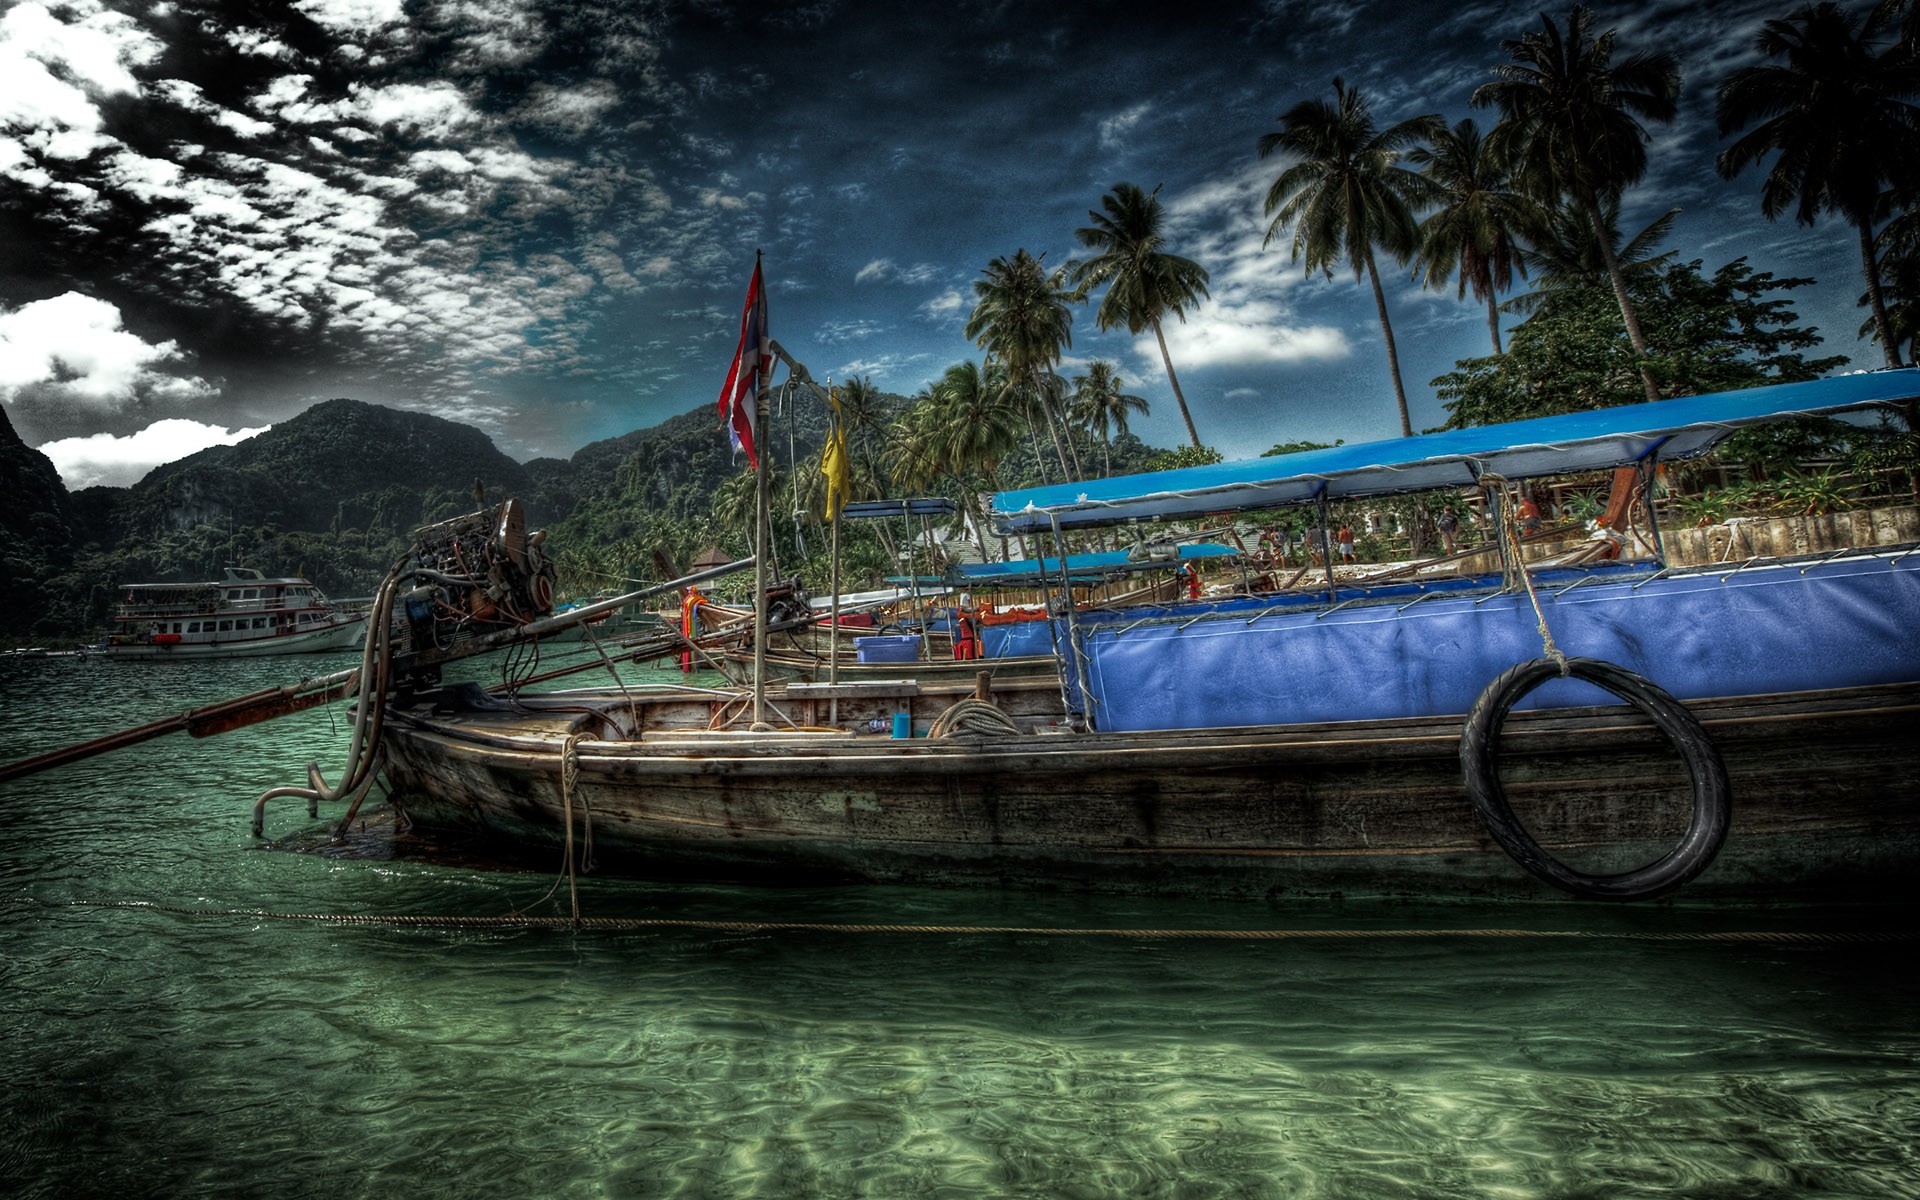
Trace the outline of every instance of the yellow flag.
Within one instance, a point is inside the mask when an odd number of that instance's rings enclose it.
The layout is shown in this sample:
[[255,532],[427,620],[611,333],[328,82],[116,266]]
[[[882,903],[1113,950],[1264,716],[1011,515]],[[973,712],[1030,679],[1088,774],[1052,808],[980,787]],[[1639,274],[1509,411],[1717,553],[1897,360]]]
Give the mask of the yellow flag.
[[850,492],[850,475],[843,428],[840,423],[837,397],[830,390],[829,399],[834,416],[822,455],[821,469],[827,486],[826,506],[829,519],[837,520]]

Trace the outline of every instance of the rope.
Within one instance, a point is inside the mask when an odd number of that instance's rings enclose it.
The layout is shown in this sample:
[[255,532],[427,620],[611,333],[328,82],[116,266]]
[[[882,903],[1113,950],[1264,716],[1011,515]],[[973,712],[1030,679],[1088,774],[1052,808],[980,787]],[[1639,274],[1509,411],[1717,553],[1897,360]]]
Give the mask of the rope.
[[[1556,645],[1539,599],[1531,573],[1527,568],[1517,514],[1517,504],[1508,503],[1505,519],[1501,521],[1501,530],[1512,550],[1512,560],[1520,576],[1536,617],[1536,628],[1542,639],[1544,657],[1554,662],[1563,677],[1568,674],[1567,657]],[[1481,476],[1482,483],[1497,481],[1507,489],[1509,501],[1518,494],[1518,487],[1498,476],[1488,473]]]
[[1252,941],[1474,939],[1615,941],[1668,943],[1883,944],[1920,941],[1920,930],[1790,931],[1781,930],[1679,931],[1612,931],[1481,928],[1455,929],[1203,929],[1100,928],[820,922],[678,918],[557,917],[517,914],[497,916],[301,913],[258,910],[178,907],[143,902],[71,901],[69,907],[112,910],[130,910],[184,916],[407,928],[490,929],[570,928],[612,932],[683,930],[754,934],[801,933],[915,935],[1086,937],[1143,940]]
[[927,737],[940,738],[964,734],[983,736],[1022,735],[1019,726],[997,705],[975,698],[967,698],[956,703],[941,713],[930,726]]

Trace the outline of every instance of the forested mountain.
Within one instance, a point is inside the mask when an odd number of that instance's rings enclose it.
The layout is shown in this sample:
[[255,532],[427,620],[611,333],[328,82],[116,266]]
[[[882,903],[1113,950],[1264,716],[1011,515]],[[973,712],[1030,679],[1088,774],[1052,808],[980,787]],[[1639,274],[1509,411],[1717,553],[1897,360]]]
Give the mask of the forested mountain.
[[[514,463],[478,430],[436,417],[335,398],[236,445],[211,448],[157,468],[129,488],[92,487],[69,495],[49,460],[0,423],[0,481],[11,501],[0,518],[0,638],[83,638],[103,630],[118,584],[216,578],[228,564],[308,576],[334,596],[367,596],[421,525],[474,511],[476,482],[489,503],[514,495],[526,505],[531,526],[549,529],[564,591],[585,593],[677,571],[710,546],[743,556],[747,550],[745,469],[707,405],[649,428],[584,446],[570,458]],[[765,440],[775,482],[776,569],[791,573],[816,568],[828,540],[815,534],[818,458],[827,428],[826,407],[803,396],[773,412]],[[890,533],[856,525],[843,538],[850,573],[893,570]],[[1060,477],[1038,441],[1011,449],[999,475],[1007,487]],[[855,438],[856,474],[882,495],[888,436],[872,431]],[[1125,434],[1106,452],[1083,440],[1079,453],[1118,470],[1139,468],[1151,451]],[[874,393],[865,401],[878,429],[911,407],[906,397]],[[935,490],[986,485],[940,478]]]
[[49,458],[23,443],[4,413],[0,408],[0,516],[0,614],[22,612],[38,613],[42,607],[41,582],[71,562],[72,540],[67,491]]

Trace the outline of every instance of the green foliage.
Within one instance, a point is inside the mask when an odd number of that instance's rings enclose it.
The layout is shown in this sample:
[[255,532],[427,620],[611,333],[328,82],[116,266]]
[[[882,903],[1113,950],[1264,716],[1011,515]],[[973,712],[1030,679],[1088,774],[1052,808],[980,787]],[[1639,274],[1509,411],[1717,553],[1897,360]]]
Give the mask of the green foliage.
[[[1636,280],[1634,302],[1655,351],[1646,361],[1666,394],[1694,394],[1817,378],[1845,361],[1843,357],[1805,358],[1820,341],[1816,330],[1801,327],[1790,301],[1776,294],[1810,282],[1753,272],[1743,257],[1722,267],[1709,278],[1701,275],[1699,262],[1669,264]],[[1555,293],[1554,301],[1511,331],[1506,355],[1461,360],[1454,371],[1436,378],[1432,385],[1450,413],[1444,428],[1460,428],[1637,402],[1643,398],[1638,365],[1610,289],[1598,284]]]
[[1195,447],[1191,445],[1156,451],[1149,455],[1143,469],[1147,471],[1160,471],[1192,466],[1208,465],[1225,461],[1219,451],[1209,446]]
[[1333,443],[1322,443],[1305,440],[1276,444],[1259,457],[1268,457],[1292,454],[1335,447],[1344,444],[1344,439],[1338,439]]

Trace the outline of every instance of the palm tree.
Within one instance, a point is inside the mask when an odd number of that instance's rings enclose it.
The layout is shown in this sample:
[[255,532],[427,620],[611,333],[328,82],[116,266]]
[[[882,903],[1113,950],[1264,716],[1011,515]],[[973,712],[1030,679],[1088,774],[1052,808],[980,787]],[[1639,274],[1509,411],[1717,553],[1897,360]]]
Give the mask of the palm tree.
[[850,378],[837,389],[840,418],[852,446],[858,449],[871,474],[874,460],[872,440],[886,428],[892,417],[888,404],[868,377]]
[[[1607,284],[1607,268],[1585,214],[1563,205],[1544,212],[1530,233],[1527,257],[1532,266],[1534,289],[1503,304],[1503,310],[1529,316],[1550,307],[1556,294]],[[1677,208],[1668,210],[1622,244],[1618,226],[1619,202],[1610,200],[1603,206],[1603,225],[1607,232],[1604,244],[1610,249],[1630,292],[1643,281],[1653,277],[1676,256],[1675,250],[1660,250],[1681,210]]]
[[1004,370],[1004,388],[1044,414],[1064,474],[1071,473],[1055,420],[1056,378],[1052,369],[1071,342],[1072,313],[1068,305],[1082,298],[1069,286],[1066,269],[1046,270],[1042,260],[1021,249],[1011,258],[994,258],[973,286],[978,300],[963,331]]
[[[1920,209],[1911,209],[1887,224],[1876,239],[1883,282],[1883,294],[1887,327],[1897,348],[1904,344],[1908,361],[1920,361]],[[1878,339],[1882,333],[1871,315],[1859,330],[1862,338]],[[1863,295],[1860,302],[1865,306],[1869,299]]]
[[1074,377],[1071,416],[1101,441],[1103,452],[1103,476],[1111,476],[1110,449],[1113,431],[1125,436],[1128,432],[1128,413],[1149,414],[1149,404],[1143,397],[1122,393],[1123,381],[1110,362],[1096,359],[1088,365],[1087,374]]
[[1281,129],[1261,136],[1257,150],[1263,159],[1278,150],[1294,160],[1268,188],[1264,211],[1273,218],[1263,244],[1271,243],[1284,227],[1293,227],[1292,262],[1304,262],[1308,275],[1318,271],[1331,279],[1335,263],[1350,264],[1358,281],[1363,272],[1370,281],[1384,335],[1403,436],[1413,433],[1393,335],[1374,255],[1379,247],[1404,264],[1417,248],[1415,213],[1435,191],[1430,181],[1399,163],[1413,146],[1434,137],[1442,127],[1439,117],[1428,115],[1408,119],[1383,130],[1376,129],[1366,98],[1334,79],[1335,103],[1319,100],[1301,101],[1280,117]]
[[1489,328],[1496,356],[1502,353],[1497,294],[1512,288],[1515,275],[1527,276],[1526,258],[1519,241],[1540,222],[1538,206],[1516,189],[1506,165],[1497,159],[1470,117],[1439,134],[1431,146],[1415,147],[1408,155],[1442,191],[1440,207],[1422,222],[1415,271],[1425,286],[1440,291],[1451,276],[1458,276],[1457,296],[1463,298],[1469,290],[1487,306]]
[[1017,445],[1025,419],[991,364],[984,370],[969,360],[951,366],[929,390],[935,453],[942,464],[960,482],[963,500],[971,517],[983,561],[989,557],[985,541],[986,514],[979,506],[979,490],[969,480],[982,477],[993,491],[1001,490],[997,466]]
[[1209,273],[1195,261],[1162,251],[1162,210],[1155,191],[1148,194],[1132,183],[1122,182],[1101,199],[1105,213],[1089,211],[1093,225],[1075,230],[1080,243],[1099,252],[1093,259],[1073,266],[1072,279],[1082,287],[1110,285],[1096,312],[1096,327],[1103,331],[1122,324],[1135,336],[1150,328],[1154,332],[1171,387],[1194,447],[1202,446],[1169,355],[1161,319],[1170,312],[1184,322],[1186,309],[1208,295]]
[[[1490,137],[1494,154],[1512,166],[1519,184],[1545,204],[1567,198],[1588,219],[1633,348],[1644,358],[1649,348],[1606,234],[1603,206],[1645,175],[1649,136],[1641,120],[1669,122],[1676,113],[1680,82],[1677,60],[1669,52],[1638,53],[1613,61],[1615,30],[1595,35],[1590,11],[1577,5],[1570,13],[1564,38],[1551,18],[1542,13],[1540,30],[1501,42],[1512,61],[1495,67],[1496,80],[1475,89],[1473,104],[1499,109],[1499,120]],[[1656,401],[1660,394],[1649,369],[1640,371],[1647,399]]]
[[1771,220],[1793,205],[1798,223],[1811,226],[1820,212],[1834,212],[1853,225],[1857,233],[1872,319],[1889,366],[1900,366],[1898,341],[1891,331],[1874,248],[1874,223],[1886,213],[1887,185],[1901,183],[1899,167],[1910,166],[1914,146],[1920,142],[1920,112],[1910,99],[1920,93],[1910,48],[1877,49],[1861,32],[1855,17],[1831,2],[1802,8],[1786,18],[1768,20],[1754,42],[1773,61],[1737,70],[1718,91],[1717,122],[1723,135],[1755,125],[1719,155],[1716,166],[1729,179],[1769,155],[1776,155],[1761,188],[1761,210]]

